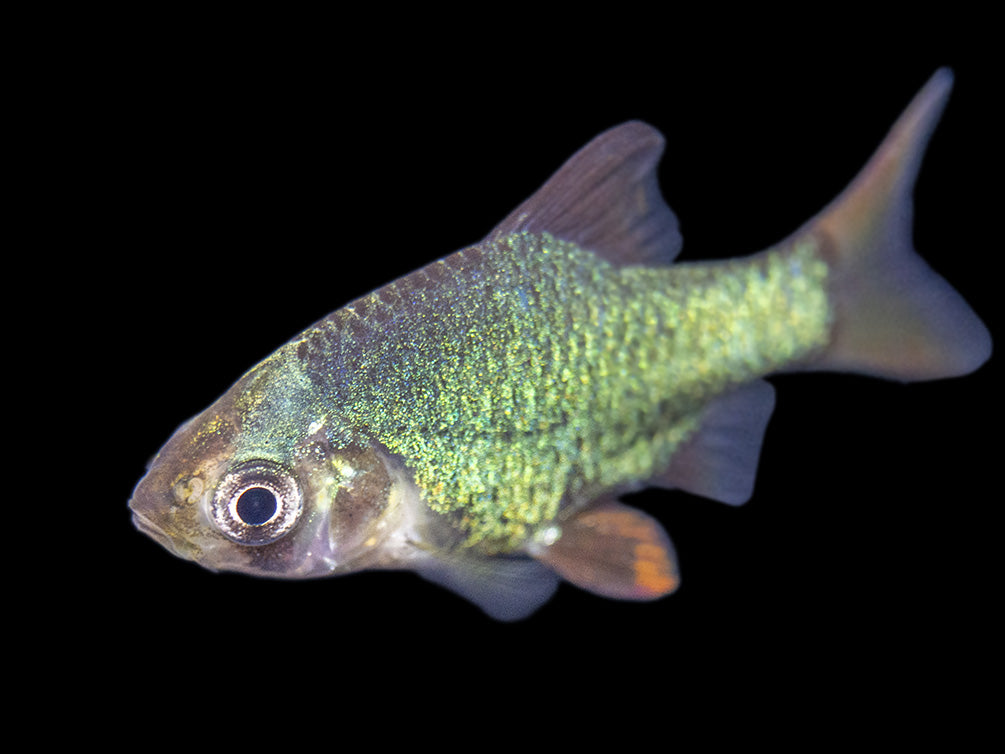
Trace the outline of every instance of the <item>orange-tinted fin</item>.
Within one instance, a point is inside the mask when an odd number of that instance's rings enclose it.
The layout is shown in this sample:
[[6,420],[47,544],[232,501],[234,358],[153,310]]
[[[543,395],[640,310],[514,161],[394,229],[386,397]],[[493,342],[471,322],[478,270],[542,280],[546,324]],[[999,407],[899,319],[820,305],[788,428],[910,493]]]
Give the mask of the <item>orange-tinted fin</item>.
[[952,73],[940,68],[915,97],[866,166],[835,201],[795,235],[815,237],[832,269],[832,288],[836,315],[831,346],[810,368],[857,372],[903,380],[924,380],[967,374],[981,365],[991,354],[991,338],[986,328],[962,297],[915,253],[912,243],[912,190],[927,142],[947,101],[952,85]]
[[[679,579],[674,552],[667,534],[656,520],[640,511],[611,500],[582,511],[561,525],[560,530],[546,531],[530,549],[530,554],[576,586],[606,597],[631,600],[652,600],[668,595],[678,587]],[[558,535],[553,543],[548,535]]]

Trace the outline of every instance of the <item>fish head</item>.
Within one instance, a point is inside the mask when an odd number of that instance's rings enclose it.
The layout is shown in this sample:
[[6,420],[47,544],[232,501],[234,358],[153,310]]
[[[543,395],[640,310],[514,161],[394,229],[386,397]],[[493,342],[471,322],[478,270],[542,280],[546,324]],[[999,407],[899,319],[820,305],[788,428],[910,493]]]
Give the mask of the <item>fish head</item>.
[[408,497],[408,478],[380,446],[333,440],[329,424],[321,417],[278,407],[269,399],[270,380],[245,378],[208,409],[181,426],[152,460],[129,501],[134,525],[174,554],[213,570],[280,578],[310,578],[376,567],[392,567],[393,552],[403,537],[401,501]]

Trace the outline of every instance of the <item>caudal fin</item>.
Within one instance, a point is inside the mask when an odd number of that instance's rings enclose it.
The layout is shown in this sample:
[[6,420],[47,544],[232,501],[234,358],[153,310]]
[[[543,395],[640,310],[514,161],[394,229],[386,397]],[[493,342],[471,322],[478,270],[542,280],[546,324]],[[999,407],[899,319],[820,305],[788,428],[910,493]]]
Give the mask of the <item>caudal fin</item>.
[[840,196],[798,234],[809,233],[822,242],[824,252],[831,266],[836,315],[832,343],[814,367],[831,370],[852,371],[904,380],[924,380],[963,375],[977,369],[991,354],[991,340],[988,330],[960,295],[916,254],[912,242],[912,190],[927,142],[948,99],[953,77],[948,69],[939,69],[915,97],[866,166]]

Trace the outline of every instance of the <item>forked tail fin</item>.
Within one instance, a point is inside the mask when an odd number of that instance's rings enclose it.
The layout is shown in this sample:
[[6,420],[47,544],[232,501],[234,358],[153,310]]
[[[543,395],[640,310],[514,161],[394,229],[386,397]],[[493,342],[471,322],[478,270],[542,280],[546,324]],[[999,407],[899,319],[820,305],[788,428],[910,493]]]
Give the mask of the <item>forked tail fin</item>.
[[927,142],[947,101],[952,85],[952,72],[940,68],[915,97],[871,159],[845,191],[796,235],[811,234],[820,242],[832,272],[835,318],[832,343],[813,368],[852,371],[908,381],[958,376],[976,370],[991,354],[991,339],[987,329],[963,298],[915,253],[912,242],[912,190]]

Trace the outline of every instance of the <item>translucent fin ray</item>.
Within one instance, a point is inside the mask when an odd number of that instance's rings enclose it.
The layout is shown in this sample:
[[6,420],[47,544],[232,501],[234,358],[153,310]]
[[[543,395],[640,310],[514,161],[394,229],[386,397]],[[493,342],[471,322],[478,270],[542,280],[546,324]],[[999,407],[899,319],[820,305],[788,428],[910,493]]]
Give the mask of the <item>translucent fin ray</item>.
[[679,489],[733,505],[744,504],[752,494],[764,434],[775,404],[775,389],[764,380],[759,380],[719,397],[705,408],[698,433],[675,455],[667,471],[651,482],[656,485]]
[[952,75],[948,68],[937,71],[900,117],[878,150],[848,188],[827,208],[799,232],[816,237],[833,269],[833,291],[836,313],[832,344],[813,368],[852,371],[908,381],[958,376],[975,370],[991,355],[990,333],[960,294],[917,255],[912,244],[912,192],[923,154],[951,91]]
[[643,122],[630,121],[600,134],[574,155],[536,192],[498,225],[492,235],[503,235],[524,231],[539,233],[547,232],[558,238],[575,243],[618,265],[641,264],[669,264],[678,254],[682,244],[677,219],[662,197],[657,180],[657,166],[664,147],[664,139],[658,131]]

